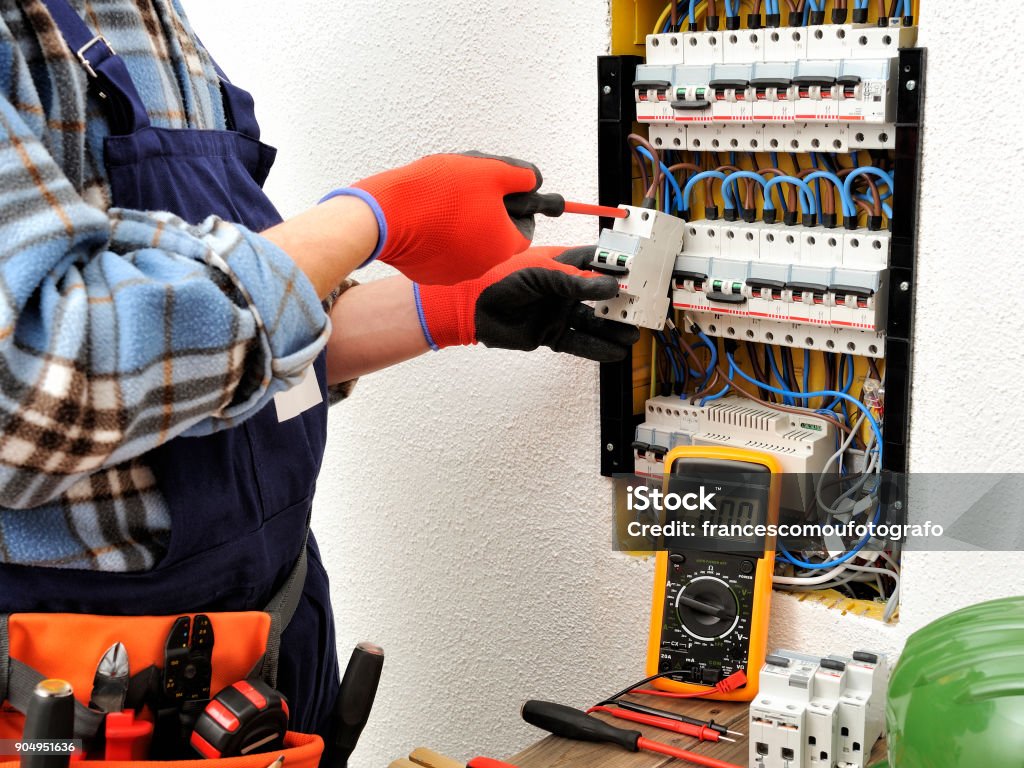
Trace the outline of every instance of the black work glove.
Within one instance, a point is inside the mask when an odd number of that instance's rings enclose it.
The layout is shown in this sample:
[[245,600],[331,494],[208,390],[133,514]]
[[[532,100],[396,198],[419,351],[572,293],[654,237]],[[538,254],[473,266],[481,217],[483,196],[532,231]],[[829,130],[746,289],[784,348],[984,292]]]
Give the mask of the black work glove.
[[532,248],[494,267],[479,278],[448,286],[414,284],[418,311],[425,336],[433,348],[481,343],[489,347],[520,350],[534,350],[540,346],[601,362],[622,360],[640,335],[636,328],[596,317],[592,308],[581,301],[610,299],[616,295],[618,288],[615,278],[583,270],[593,257],[594,250],[592,246],[575,248],[553,247]]

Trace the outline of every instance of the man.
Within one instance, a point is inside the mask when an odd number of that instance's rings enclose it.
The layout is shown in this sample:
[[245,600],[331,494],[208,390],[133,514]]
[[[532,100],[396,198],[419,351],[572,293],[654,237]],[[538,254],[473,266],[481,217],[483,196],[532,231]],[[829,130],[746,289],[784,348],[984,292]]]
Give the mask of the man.
[[[259,610],[307,559],[301,600],[282,638],[277,685],[291,702],[292,728],[326,734],[338,679],[326,576],[307,530],[311,501],[325,442],[327,402],[343,398],[355,377],[446,346],[474,343],[527,351],[542,345],[598,360],[618,359],[636,339],[636,330],[595,318],[583,301],[614,296],[616,280],[582,271],[587,249],[529,248],[533,219],[511,219],[505,198],[537,190],[541,175],[529,163],[477,155],[436,155],[334,191],[318,206],[284,222],[261,190],[275,152],[260,141],[250,97],[225,79],[194,36],[176,0],[28,0],[0,5],[0,404],[0,613],[54,611],[116,615]],[[391,264],[403,275],[353,287],[347,275],[374,258]]]

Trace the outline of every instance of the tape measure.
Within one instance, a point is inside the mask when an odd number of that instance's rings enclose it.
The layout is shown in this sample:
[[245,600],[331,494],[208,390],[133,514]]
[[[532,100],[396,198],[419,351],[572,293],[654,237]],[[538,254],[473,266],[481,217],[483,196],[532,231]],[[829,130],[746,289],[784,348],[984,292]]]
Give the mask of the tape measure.
[[207,705],[197,720],[190,739],[191,746],[204,758],[215,759],[268,751],[282,747],[289,715],[286,699],[281,693],[257,679],[239,681],[220,691]]
[[[662,690],[690,693],[708,692],[708,698],[749,702],[756,694],[758,673],[765,661],[775,541],[763,528],[778,523],[781,467],[772,455],[744,449],[708,446],[681,446],[670,451],[665,457],[664,522],[679,534],[664,539],[664,549],[657,553],[646,675],[675,671],[672,676],[656,680],[653,685]],[[749,684],[727,694],[713,691],[714,684],[740,669],[747,673]],[[674,505],[673,500],[686,500]]]

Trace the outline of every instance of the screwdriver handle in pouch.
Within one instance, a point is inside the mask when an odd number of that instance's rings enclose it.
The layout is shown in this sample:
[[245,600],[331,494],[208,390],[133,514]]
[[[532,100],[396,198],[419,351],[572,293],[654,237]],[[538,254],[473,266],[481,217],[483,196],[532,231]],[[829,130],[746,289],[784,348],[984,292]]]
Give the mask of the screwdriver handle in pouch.
[[380,647],[368,642],[361,642],[354,649],[343,676],[334,709],[335,732],[334,736],[335,768],[346,768],[348,760],[369,717],[381,675],[384,658],[384,652]]
[[[23,741],[68,740],[74,738],[74,714],[75,700],[72,687],[67,681],[56,679],[47,679],[38,683],[28,704],[22,738]],[[21,764],[23,768],[67,768],[70,762],[71,752],[45,754],[30,750],[23,753]]]
[[617,728],[579,710],[555,703],[535,700],[530,700],[523,705],[521,715],[526,722],[557,736],[575,740],[616,744],[632,752],[638,751],[638,739],[642,736],[639,731],[628,730]]

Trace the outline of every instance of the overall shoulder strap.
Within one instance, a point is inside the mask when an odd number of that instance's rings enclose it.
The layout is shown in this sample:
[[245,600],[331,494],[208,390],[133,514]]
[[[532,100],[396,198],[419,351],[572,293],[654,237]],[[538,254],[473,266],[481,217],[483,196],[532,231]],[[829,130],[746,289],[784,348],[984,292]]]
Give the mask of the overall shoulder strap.
[[260,128],[256,119],[254,100],[250,93],[232,83],[224,71],[199,37],[195,35],[196,41],[208,55],[220,80],[222,97],[229,128],[257,140],[260,138]]
[[132,133],[149,125],[148,116],[124,62],[113,50],[102,35],[95,34],[86,24],[67,0],[42,0],[66,43],[78,60],[106,106],[112,123],[110,131],[114,134]]
[[253,674],[260,677],[272,687],[276,687],[282,633],[288,625],[296,610],[303,592],[308,568],[307,552],[308,528],[299,556],[291,572],[283,584],[263,610],[270,615],[271,623],[264,656],[254,669]]

